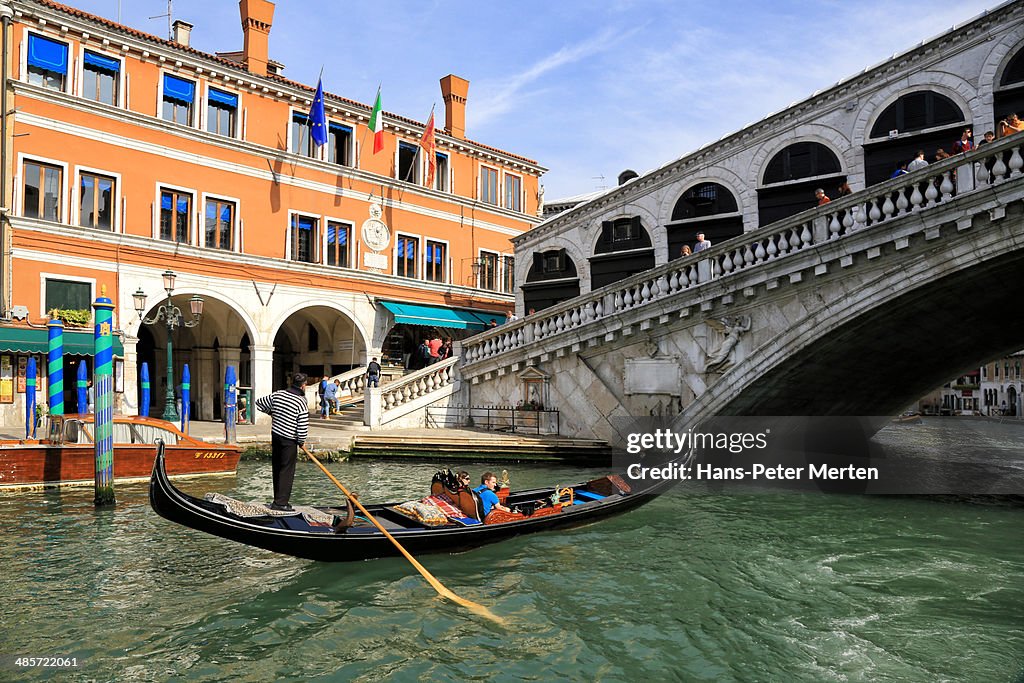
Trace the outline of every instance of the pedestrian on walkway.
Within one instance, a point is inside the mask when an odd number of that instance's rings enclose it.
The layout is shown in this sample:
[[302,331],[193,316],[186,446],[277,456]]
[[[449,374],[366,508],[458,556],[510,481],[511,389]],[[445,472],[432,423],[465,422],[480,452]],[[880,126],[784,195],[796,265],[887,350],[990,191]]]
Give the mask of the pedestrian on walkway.
[[324,392],[323,401],[324,405],[321,414],[324,419],[328,419],[333,412],[337,413],[338,405],[338,401],[337,397],[340,384],[335,382],[328,382]]
[[378,388],[382,369],[376,357],[373,357],[367,367],[367,386],[370,387]]
[[693,253],[698,253],[710,248],[712,246],[711,242],[705,239],[705,235],[702,231],[701,233],[697,233],[696,237],[697,241],[693,248]]
[[299,372],[291,375],[291,386],[256,400],[256,407],[262,412],[270,415],[272,419],[271,431],[272,441],[272,466],[274,499],[269,507],[275,510],[292,511],[289,501],[293,484],[298,448],[304,444],[308,434],[309,407],[305,395],[305,390],[308,378],[306,374]]

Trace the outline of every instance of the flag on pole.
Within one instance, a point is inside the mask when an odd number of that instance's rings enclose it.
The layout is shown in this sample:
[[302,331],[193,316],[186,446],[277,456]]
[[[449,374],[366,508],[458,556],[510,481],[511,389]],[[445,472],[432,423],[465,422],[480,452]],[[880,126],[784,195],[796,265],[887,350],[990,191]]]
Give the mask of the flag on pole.
[[383,125],[380,87],[378,90],[368,126],[373,135],[373,154],[380,152],[383,148]]
[[327,123],[325,114],[322,84],[322,79],[318,79],[318,85],[308,117],[310,128],[310,136],[315,145],[319,147],[325,144],[328,138],[327,131]]
[[426,187],[433,187],[436,168],[436,140],[435,135],[434,112],[432,108],[427,124],[420,142],[420,145],[426,155],[428,166],[428,172],[426,182]]

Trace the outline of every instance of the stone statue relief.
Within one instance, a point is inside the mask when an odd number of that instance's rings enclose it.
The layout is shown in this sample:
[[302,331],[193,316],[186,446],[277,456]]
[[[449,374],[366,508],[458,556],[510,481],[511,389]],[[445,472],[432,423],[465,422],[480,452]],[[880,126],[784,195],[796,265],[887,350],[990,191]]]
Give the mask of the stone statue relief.
[[751,320],[749,316],[733,316],[717,319],[708,319],[707,323],[725,334],[725,338],[719,348],[713,353],[708,354],[705,372],[722,371],[731,365],[731,355],[742,334],[750,330],[751,326]]

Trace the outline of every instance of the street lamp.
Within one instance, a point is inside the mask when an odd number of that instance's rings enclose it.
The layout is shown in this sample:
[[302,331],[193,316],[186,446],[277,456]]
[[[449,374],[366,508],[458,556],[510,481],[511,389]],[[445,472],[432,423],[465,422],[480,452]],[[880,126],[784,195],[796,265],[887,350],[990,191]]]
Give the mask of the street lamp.
[[143,314],[146,309],[146,295],[140,287],[133,295],[135,309],[144,324],[153,325],[163,320],[167,328],[167,376],[165,392],[165,405],[163,419],[175,423],[180,419],[176,409],[173,385],[173,357],[172,338],[174,328],[180,325],[191,328],[197,326],[203,309],[203,299],[197,295],[193,295],[189,301],[192,319],[184,321],[182,311],[172,303],[172,297],[176,275],[173,271],[167,270],[162,275],[164,289],[167,293],[167,301],[159,307],[152,318],[142,318]]

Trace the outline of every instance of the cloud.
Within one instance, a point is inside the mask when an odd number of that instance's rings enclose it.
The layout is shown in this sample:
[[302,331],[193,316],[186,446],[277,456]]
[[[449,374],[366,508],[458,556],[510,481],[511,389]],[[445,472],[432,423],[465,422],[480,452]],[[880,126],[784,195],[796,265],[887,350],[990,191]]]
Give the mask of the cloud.
[[611,50],[617,44],[627,39],[639,29],[624,32],[618,29],[607,28],[601,32],[581,42],[565,46],[534,63],[523,71],[511,75],[501,80],[482,81],[479,85],[480,93],[477,98],[480,103],[469,115],[474,126],[483,126],[536,96],[540,91],[525,91],[526,88],[546,75],[563,67],[579,62],[597,54]]

